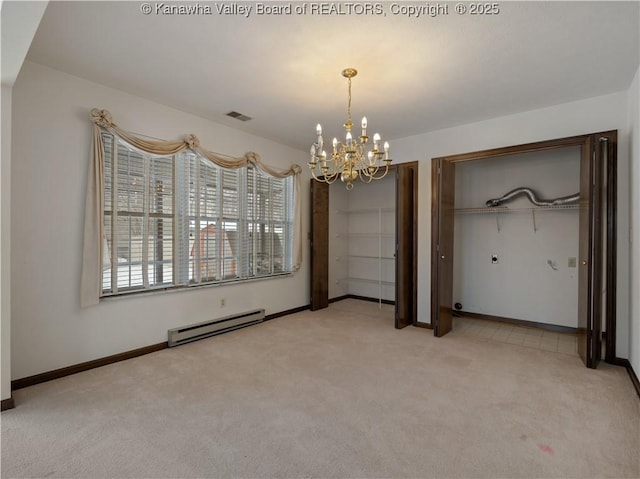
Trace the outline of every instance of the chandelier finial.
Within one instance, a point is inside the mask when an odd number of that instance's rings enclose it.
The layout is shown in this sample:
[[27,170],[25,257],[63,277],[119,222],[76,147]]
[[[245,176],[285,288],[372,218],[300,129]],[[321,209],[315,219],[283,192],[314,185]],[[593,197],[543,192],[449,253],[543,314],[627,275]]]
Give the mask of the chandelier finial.
[[[374,143],[372,149],[365,154],[365,147],[369,139],[366,133],[367,123],[366,116],[361,120],[362,132],[358,139],[354,139],[351,132],[353,125],[351,118],[351,79],[356,76],[358,72],[355,68],[347,68],[342,71],[342,76],[348,79],[348,92],[347,119],[343,126],[346,130],[345,141],[341,142],[335,137],[332,142],[333,150],[331,158],[327,159],[327,155],[323,148],[322,128],[318,123],[316,129],[317,139],[311,148],[311,159],[308,164],[315,180],[332,183],[339,177],[346,183],[347,189],[352,189],[354,181],[359,178],[366,183],[382,178],[387,174],[391,160],[389,156],[389,142],[384,142],[384,150],[380,149],[380,136],[377,132],[374,136]],[[316,169],[319,165],[320,176],[316,174]]]
[[356,76],[358,72],[357,71],[355,68],[345,68],[342,72],[342,76],[343,76],[346,78],[350,79]]

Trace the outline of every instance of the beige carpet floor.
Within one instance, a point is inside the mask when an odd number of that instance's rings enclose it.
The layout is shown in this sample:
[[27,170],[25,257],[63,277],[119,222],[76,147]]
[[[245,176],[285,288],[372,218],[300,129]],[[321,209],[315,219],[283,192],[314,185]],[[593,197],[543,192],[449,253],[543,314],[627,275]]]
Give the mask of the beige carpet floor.
[[597,370],[585,369],[577,356],[547,351],[454,332],[438,340],[430,330],[412,327],[394,330],[392,308],[346,299],[323,311],[298,313],[247,328],[13,392],[17,407],[1,414],[2,477],[114,478],[240,477],[245,478],[351,477],[422,478],[585,478],[640,477],[640,403],[625,369],[604,364]]

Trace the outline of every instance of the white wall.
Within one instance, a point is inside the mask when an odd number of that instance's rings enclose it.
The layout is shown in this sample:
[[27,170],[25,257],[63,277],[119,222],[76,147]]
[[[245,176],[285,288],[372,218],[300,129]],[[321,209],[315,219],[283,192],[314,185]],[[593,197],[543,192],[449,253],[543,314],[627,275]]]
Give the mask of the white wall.
[[629,176],[630,192],[632,243],[630,263],[631,265],[629,279],[631,295],[630,302],[629,359],[636,374],[640,377],[640,251],[640,68],[636,74],[628,93],[629,115],[629,144],[631,167],[631,171]]
[[[453,301],[461,303],[464,311],[577,328],[578,275],[576,267],[568,267],[568,258],[578,259],[579,210],[537,210],[534,217],[529,210],[533,205],[524,197],[504,204],[511,209],[525,211],[509,213],[459,213],[455,215]],[[578,193],[580,173],[580,148],[567,148],[540,153],[531,153],[456,164],[456,208],[484,208],[487,199],[498,198],[517,187],[530,187],[539,194],[540,198],[551,199]],[[493,265],[490,257],[494,254],[498,255],[498,263]]]
[[[26,61],[13,89],[12,232],[12,378],[16,379],[166,341],[167,329],[263,306],[269,314],[309,304],[308,243],[306,239],[309,224],[308,179],[303,177],[302,206],[305,244],[301,271],[289,277],[229,285],[107,299],[97,306],[82,310],[79,305],[79,292],[84,199],[92,128],[88,112],[94,107],[109,109],[118,125],[126,129],[161,139],[178,139],[188,133],[196,134],[205,148],[232,156],[241,156],[248,151],[257,151],[268,165],[287,167],[294,162],[304,166],[306,154],[278,144],[109,88]],[[221,297],[226,298],[226,307],[220,307]]]
[[49,1],[11,2],[0,2],[0,29],[1,33],[0,74],[2,86],[1,107],[1,148],[0,161],[1,167],[0,222],[1,226],[0,251],[1,276],[0,281],[0,334],[1,350],[0,354],[1,368],[1,400],[11,398],[11,259],[10,235],[11,227],[11,157],[12,89],[47,5]]
[[[289,278],[109,300],[94,308],[79,309],[79,287],[83,208],[91,127],[87,114],[92,106],[109,109],[120,126],[156,137],[174,139],[185,133],[196,133],[204,146],[226,154],[240,155],[249,150],[258,151],[267,163],[286,166],[293,162],[304,165],[306,154],[137,97],[27,62],[13,90],[13,127],[11,255],[12,266],[12,380],[164,341],[168,328],[262,306],[270,313],[308,304],[308,248],[306,240],[301,272]],[[637,292],[639,259],[635,251],[633,275],[629,269],[629,146],[633,149],[634,206],[639,204],[640,162],[638,151],[638,74],[631,90],[401,139],[393,142],[394,158],[402,162],[419,160],[419,241],[418,316],[420,321],[430,323],[430,215],[431,195],[430,160],[435,157],[613,129],[618,129],[618,312],[617,356],[631,358],[635,371],[640,370],[640,306],[637,299],[629,299],[629,277]],[[308,231],[308,178],[304,178],[302,195],[304,231]],[[633,212],[634,224],[640,224],[640,213],[636,207]],[[629,334],[629,305],[632,310],[632,338]],[[7,367],[2,359],[3,393]],[[222,310],[219,305],[223,295],[228,305]],[[638,225],[633,233],[638,245]],[[628,134],[633,127],[633,141]]]
[[626,358],[629,353],[629,243],[629,183],[627,179],[629,172],[629,142],[628,95],[626,91],[588,99],[432,132],[396,140],[392,144],[394,158],[404,162],[420,160],[419,174],[418,269],[418,321],[430,323],[430,244],[431,226],[430,222],[431,192],[431,158],[546,140],[608,130],[618,129],[618,211],[617,306],[617,355]]
[[11,281],[10,232],[11,213],[10,209],[11,201],[11,134],[12,90],[11,86],[2,85],[0,106],[1,110],[0,125],[1,133],[0,172],[0,257],[0,309],[1,369],[1,400],[11,398],[11,290],[10,285]]

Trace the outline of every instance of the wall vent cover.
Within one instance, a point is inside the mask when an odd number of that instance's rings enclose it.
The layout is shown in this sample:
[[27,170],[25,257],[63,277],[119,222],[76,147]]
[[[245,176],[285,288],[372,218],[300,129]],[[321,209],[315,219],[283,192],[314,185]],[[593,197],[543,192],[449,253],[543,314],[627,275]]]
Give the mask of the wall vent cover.
[[252,118],[236,111],[231,111],[226,114],[226,115],[235,119],[237,119],[244,122],[251,120]]

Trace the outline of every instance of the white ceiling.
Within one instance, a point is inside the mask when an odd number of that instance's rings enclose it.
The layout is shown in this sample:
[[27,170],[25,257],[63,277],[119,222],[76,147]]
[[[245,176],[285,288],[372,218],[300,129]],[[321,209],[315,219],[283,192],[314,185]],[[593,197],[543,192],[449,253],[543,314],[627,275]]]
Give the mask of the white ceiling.
[[[488,16],[457,15],[451,2],[448,16],[409,18],[390,13],[391,2],[382,2],[386,15],[256,15],[256,2],[237,2],[254,7],[250,17],[217,14],[216,6],[233,2],[199,2],[210,6],[214,14],[189,16],[154,14],[144,15],[140,12],[141,2],[50,1],[28,55],[30,60],[304,150],[313,142],[316,122],[323,123],[326,138],[341,135],[346,113],[347,83],[340,73],[344,67],[356,67],[360,73],[353,81],[353,114],[356,125],[363,114],[369,119],[370,133],[377,131],[390,140],[433,130],[628,89],[640,62],[639,44],[640,2],[499,2],[500,14]],[[246,124],[224,116],[232,109],[254,118]],[[426,2],[396,2],[402,5],[422,5]]]
[[0,19],[1,23],[0,42],[1,53],[0,76],[2,85],[13,85],[19,73],[39,23],[46,7],[46,2],[4,2],[0,0]]

